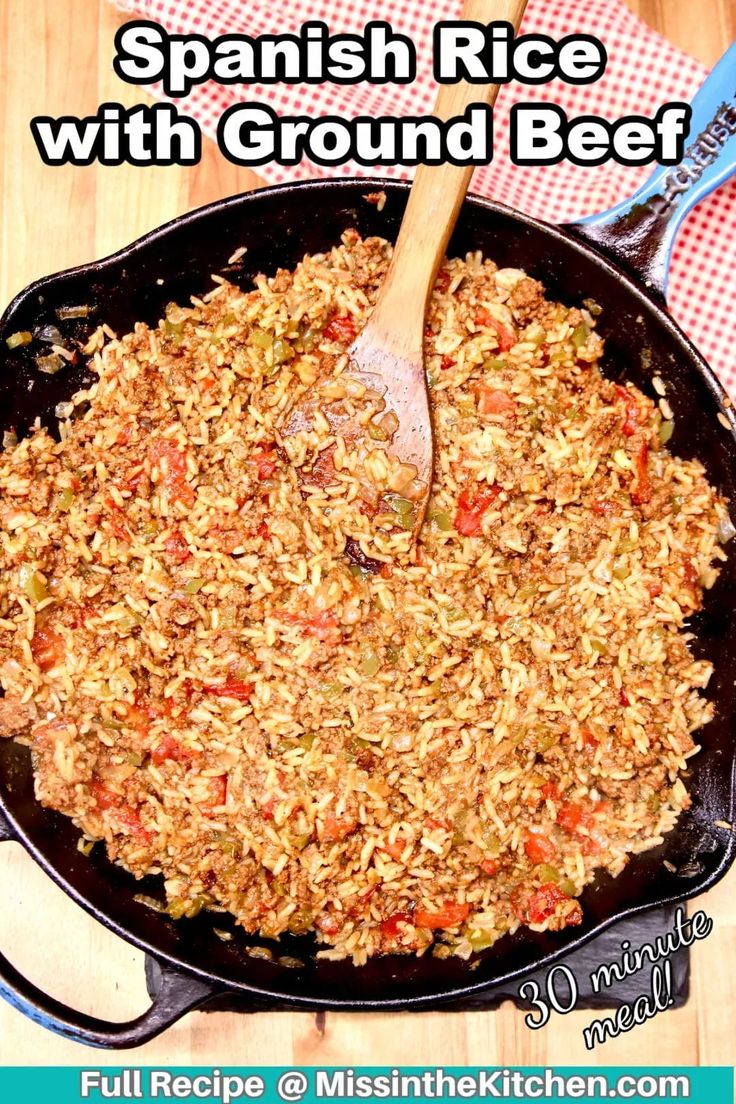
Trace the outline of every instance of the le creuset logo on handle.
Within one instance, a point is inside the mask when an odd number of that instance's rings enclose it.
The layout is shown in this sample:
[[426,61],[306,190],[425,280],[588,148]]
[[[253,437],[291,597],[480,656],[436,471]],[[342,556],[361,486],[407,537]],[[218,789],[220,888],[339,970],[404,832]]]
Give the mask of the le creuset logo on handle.
[[716,161],[726,143],[736,132],[736,105],[724,103],[705,129],[699,133],[692,144],[685,149],[682,164],[666,176],[662,195],[653,198],[653,205],[659,200],[659,210],[663,212],[667,210],[695,183],[701,178],[706,169]]

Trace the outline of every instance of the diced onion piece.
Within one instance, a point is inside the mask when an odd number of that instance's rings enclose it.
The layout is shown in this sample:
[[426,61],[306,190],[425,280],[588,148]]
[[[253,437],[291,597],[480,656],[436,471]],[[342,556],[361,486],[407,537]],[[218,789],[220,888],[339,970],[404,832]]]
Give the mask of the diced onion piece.
[[74,306],[61,307],[56,310],[56,314],[60,321],[75,319],[85,318],[89,316],[93,308],[88,305],[78,305]]
[[53,353],[47,356],[39,356],[35,358],[38,370],[45,374],[53,375],[59,372],[64,365],[64,361],[58,353]]
[[19,331],[9,335],[6,339],[6,346],[11,350],[29,344],[32,340],[32,334],[28,331]]
[[736,534],[736,528],[731,520],[730,516],[726,513],[719,519],[717,529],[717,536],[720,543],[724,544],[729,542]]

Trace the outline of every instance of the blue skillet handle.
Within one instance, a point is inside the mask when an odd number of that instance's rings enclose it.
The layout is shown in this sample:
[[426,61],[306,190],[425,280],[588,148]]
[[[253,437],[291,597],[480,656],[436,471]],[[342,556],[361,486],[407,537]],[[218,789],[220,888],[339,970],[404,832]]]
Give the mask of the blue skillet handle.
[[639,276],[650,290],[665,299],[670,259],[677,231],[690,210],[701,200],[736,172],[736,42],[719,61],[693,99],[690,131],[682,162],[677,166],[658,166],[655,172],[632,196],[605,212],[586,217],[568,227],[577,235],[591,241],[600,250]]
[[[154,961],[152,965],[158,976],[156,994],[150,1007],[135,1019],[125,1022],[106,1021],[71,1008],[43,991],[17,970],[0,950],[0,997],[37,1024],[77,1043],[104,1049],[125,1049],[139,1046],[162,1033],[185,1014],[203,1006],[221,991],[215,983],[178,970],[162,961]],[[0,806],[0,842],[16,840],[15,832]]]

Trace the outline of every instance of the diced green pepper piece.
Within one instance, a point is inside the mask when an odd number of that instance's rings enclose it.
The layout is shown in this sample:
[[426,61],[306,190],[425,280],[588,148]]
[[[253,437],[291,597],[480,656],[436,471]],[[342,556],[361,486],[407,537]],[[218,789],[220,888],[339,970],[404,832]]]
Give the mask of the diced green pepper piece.
[[186,911],[189,906],[188,902],[181,898],[175,898],[170,901],[166,909],[167,914],[174,920],[179,920],[185,915]]
[[672,438],[674,430],[674,422],[671,420],[666,420],[661,423],[659,430],[659,439],[662,444],[666,444]]
[[534,875],[543,883],[551,882],[555,884],[559,883],[561,878],[559,870],[549,864],[544,863],[536,866],[534,870]]
[[489,932],[481,932],[470,937],[470,942],[474,952],[479,952],[489,948],[494,945],[499,935],[494,931],[493,933]]
[[24,564],[19,567],[19,584],[23,589],[27,597],[34,603],[40,603],[49,596],[46,586],[41,576],[30,565]]
[[74,491],[70,488],[64,488],[60,494],[58,502],[58,509],[63,512],[67,512],[71,507],[75,496]]
[[573,330],[572,339],[572,343],[577,350],[587,343],[590,332],[589,328],[586,323],[583,322]]
[[381,668],[381,660],[377,652],[372,647],[368,647],[363,650],[361,657],[361,669],[363,674],[369,678],[375,676]]
[[270,349],[274,343],[273,335],[269,332],[258,329],[252,330],[251,337],[253,344],[260,348],[266,350]]
[[413,503],[407,499],[397,495],[387,496],[387,502],[390,508],[396,515],[402,528],[409,530],[413,529],[415,517],[415,508]]
[[295,354],[292,346],[287,341],[282,338],[276,338],[273,342],[273,357],[275,365],[281,364],[293,359]]
[[452,520],[450,514],[444,510],[432,510],[430,513],[430,520],[437,529],[443,532],[451,531],[452,527]]

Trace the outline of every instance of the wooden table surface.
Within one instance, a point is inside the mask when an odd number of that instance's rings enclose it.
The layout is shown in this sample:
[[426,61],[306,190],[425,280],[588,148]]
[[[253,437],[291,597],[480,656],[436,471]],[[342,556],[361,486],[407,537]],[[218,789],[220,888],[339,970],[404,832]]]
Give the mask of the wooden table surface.
[[[3,218],[0,245],[0,303],[38,276],[108,253],[184,210],[257,185],[254,174],[229,164],[208,141],[201,164],[192,168],[47,168],[40,162],[29,132],[29,119],[36,114],[92,114],[105,99],[132,104],[141,99],[138,90],[119,81],[111,71],[113,34],[123,17],[103,0],[0,0],[0,201]],[[692,953],[692,996],[684,1009],[667,1013],[588,1055],[580,1033],[592,1016],[584,1011],[556,1018],[539,1033],[524,1028],[521,1014],[509,1006],[489,1014],[329,1014],[322,1026],[310,1014],[193,1014],[140,1050],[125,1052],[132,1062],[225,1064],[340,1063],[526,1064],[547,1063],[736,1063],[736,902],[736,870],[698,903],[715,919],[714,933]],[[0,948],[12,950],[12,961],[60,999],[96,1015],[122,1020],[146,1008],[142,955],[96,923],[70,902],[14,843],[0,848],[3,901],[0,910]],[[645,20],[709,65],[736,39],[736,0],[629,0]],[[0,1001],[0,1060],[6,1064],[120,1062],[122,1054],[92,1053],[44,1031]]]

